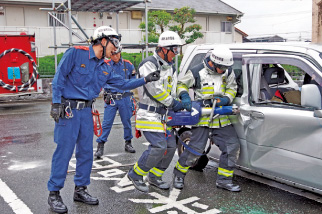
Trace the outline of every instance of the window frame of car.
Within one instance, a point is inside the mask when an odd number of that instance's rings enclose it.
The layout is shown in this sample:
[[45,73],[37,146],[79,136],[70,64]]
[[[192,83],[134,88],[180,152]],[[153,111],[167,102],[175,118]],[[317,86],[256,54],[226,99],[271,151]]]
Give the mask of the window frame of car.
[[[305,58],[297,55],[275,54],[264,54],[250,54],[242,56],[243,64],[243,78],[247,83],[247,90],[246,92],[248,96],[247,100],[248,100],[249,105],[260,105],[258,98],[252,99],[253,95],[252,90],[260,90],[260,84],[252,84],[252,80],[251,75],[250,65],[259,64],[285,64],[292,65],[298,67],[311,76],[315,76],[315,80],[317,80],[318,84],[322,85],[322,75],[320,70],[311,62]],[[278,103],[277,106],[281,106]],[[259,80],[254,80],[257,81]],[[244,86],[245,88],[245,83]]]

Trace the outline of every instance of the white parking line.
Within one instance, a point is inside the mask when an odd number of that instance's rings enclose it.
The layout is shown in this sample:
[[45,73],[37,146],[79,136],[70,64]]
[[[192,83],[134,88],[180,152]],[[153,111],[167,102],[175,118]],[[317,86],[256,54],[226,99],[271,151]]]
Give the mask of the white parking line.
[[12,209],[14,213],[19,214],[32,214],[31,210],[28,207],[24,202],[20,200],[14,192],[7,186],[5,182],[3,182],[0,178],[0,195],[4,200]]

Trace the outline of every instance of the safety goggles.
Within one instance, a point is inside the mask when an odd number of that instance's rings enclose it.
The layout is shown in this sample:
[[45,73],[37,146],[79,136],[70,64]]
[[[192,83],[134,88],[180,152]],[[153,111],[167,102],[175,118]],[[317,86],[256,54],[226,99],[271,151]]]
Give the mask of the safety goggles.
[[171,46],[167,48],[167,49],[171,51],[176,55],[180,53],[180,46]]
[[225,71],[232,66],[228,66],[222,65],[217,64],[216,67],[223,71]]
[[112,37],[110,37],[108,38],[115,47],[115,48],[119,48],[120,47],[120,43],[119,39]]

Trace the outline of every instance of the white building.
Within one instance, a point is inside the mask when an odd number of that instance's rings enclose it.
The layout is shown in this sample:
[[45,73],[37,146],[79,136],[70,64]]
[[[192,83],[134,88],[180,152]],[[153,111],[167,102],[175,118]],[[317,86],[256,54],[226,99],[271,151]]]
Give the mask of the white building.
[[[28,34],[36,34],[36,45],[39,49],[38,56],[53,55],[55,51],[48,46],[53,46],[53,20],[48,13],[50,11],[38,10],[41,8],[51,8],[53,0],[0,0],[0,34],[12,34],[18,32],[24,31]],[[240,40],[235,35],[235,30],[234,26],[239,20],[243,13],[219,0],[164,0],[160,1],[156,0],[152,0],[152,3],[148,3],[148,10],[165,10],[171,13],[176,8],[180,8],[187,6],[196,9],[196,24],[200,24],[202,28],[201,32],[205,35],[203,39],[198,39],[195,44],[208,43],[232,43]],[[72,9],[74,10],[78,7],[77,11],[72,11],[72,14],[87,34],[91,36],[95,28],[104,25],[109,25],[116,29],[117,17],[115,12],[99,12],[100,9],[85,6],[91,4],[95,4],[95,2],[104,2],[101,0],[71,0],[72,4]],[[145,34],[138,27],[141,22],[145,20],[145,3],[140,3],[126,9],[118,13],[119,31],[122,35],[122,43],[131,44],[137,44],[144,41],[143,39]],[[57,45],[64,44],[68,44],[69,40],[68,30],[61,26],[57,26]],[[64,13],[59,13],[58,18],[64,23],[68,24],[68,16]],[[73,22],[72,27],[77,33],[85,38]],[[105,0],[105,4],[112,5],[114,0]],[[54,0],[57,5],[68,0]],[[80,41],[77,37],[73,36],[73,43],[77,43]],[[76,2],[82,2],[81,6],[77,6]],[[64,49],[58,49],[58,53],[66,50]],[[118,4],[127,0],[118,0]],[[87,12],[79,10],[85,7]],[[135,0],[128,0],[130,2]]]

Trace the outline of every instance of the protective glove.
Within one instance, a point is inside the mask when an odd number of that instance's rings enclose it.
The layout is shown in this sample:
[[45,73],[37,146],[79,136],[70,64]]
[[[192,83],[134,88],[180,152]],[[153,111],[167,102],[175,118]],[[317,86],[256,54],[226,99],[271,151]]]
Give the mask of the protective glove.
[[182,104],[183,108],[190,112],[191,112],[192,108],[191,99],[188,93],[182,93],[180,96],[180,97]]
[[145,78],[146,83],[153,81],[156,81],[160,79],[160,71],[156,71],[154,72],[153,72],[147,75]]
[[229,104],[230,102],[230,101],[229,97],[225,96],[221,97],[215,97],[216,101],[217,99],[216,106],[225,106]]
[[59,103],[56,103],[52,104],[51,108],[50,115],[54,120],[57,124],[59,122],[59,118],[62,117],[63,117],[63,105]]
[[174,102],[172,106],[173,111],[176,111],[174,112],[178,111],[183,110],[183,106],[181,102],[176,100],[174,100]]

